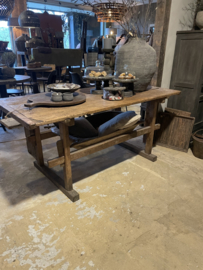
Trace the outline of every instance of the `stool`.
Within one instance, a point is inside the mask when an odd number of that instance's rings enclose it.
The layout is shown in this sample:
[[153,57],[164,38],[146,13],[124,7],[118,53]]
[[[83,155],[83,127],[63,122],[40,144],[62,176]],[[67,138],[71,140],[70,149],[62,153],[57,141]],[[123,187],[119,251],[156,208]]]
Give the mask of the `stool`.
[[19,96],[24,94],[24,91],[23,90],[15,89],[7,89],[7,94],[10,95],[15,95]]
[[43,87],[45,93],[46,92],[46,88],[45,87],[47,83],[48,79],[48,77],[40,77],[36,79],[38,80],[36,81],[38,81],[43,83]]

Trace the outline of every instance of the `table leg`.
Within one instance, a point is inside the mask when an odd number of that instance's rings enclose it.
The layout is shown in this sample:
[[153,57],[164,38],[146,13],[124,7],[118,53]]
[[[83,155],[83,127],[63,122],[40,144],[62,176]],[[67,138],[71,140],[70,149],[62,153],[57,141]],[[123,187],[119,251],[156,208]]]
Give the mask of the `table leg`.
[[33,88],[33,92],[34,94],[39,93],[40,93],[38,88],[37,79],[36,72],[31,72],[32,82],[34,83]]
[[67,125],[63,122],[62,121],[59,125],[61,139],[63,143],[64,156],[65,160],[64,167],[64,180],[65,188],[70,191],[71,190],[73,189],[72,182],[72,172],[71,167],[70,150],[69,134],[69,130]]
[[119,144],[121,146],[135,153],[140,155],[145,158],[153,162],[157,161],[157,156],[156,156],[151,153],[152,151],[153,142],[155,127],[156,118],[158,103],[158,101],[152,101],[147,103],[147,107],[145,119],[145,126],[150,126],[151,128],[151,129],[150,133],[144,135],[145,137],[146,144],[145,146],[145,150],[143,150],[140,148],[130,143],[126,142]]
[[151,131],[150,133],[145,135],[146,146],[145,147],[145,153],[150,155],[152,151],[153,142],[154,136],[155,125],[157,113],[158,103],[157,101],[151,101],[147,103],[146,113],[145,118],[145,126],[149,126],[151,127]]
[[[27,139],[27,147],[28,151],[36,160],[38,164],[38,165],[42,166],[44,165],[44,161],[42,148],[42,144],[40,134],[40,130],[38,126],[37,128],[33,130],[29,130],[25,128],[25,135]],[[35,141],[33,141],[29,140],[29,136],[30,137],[33,136],[35,137]]]
[[7,85],[0,85],[0,98],[4,98],[8,97],[6,86]]
[[35,167],[54,183],[72,202],[79,200],[79,194],[73,189],[72,182],[72,176],[70,156],[70,146],[68,138],[69,138],[68,128],[65,123],[60,123],[60,128],[61,136],[63,144],[63,148],[65,160],[64,171],[64,180],[57,175],[54,171],[47,167],[44,163],[42,148],[41,137],[39,128],[32,130],[25,129],[25,133],[27,141],[27,145],[28,151],[36,160],[34,163]]

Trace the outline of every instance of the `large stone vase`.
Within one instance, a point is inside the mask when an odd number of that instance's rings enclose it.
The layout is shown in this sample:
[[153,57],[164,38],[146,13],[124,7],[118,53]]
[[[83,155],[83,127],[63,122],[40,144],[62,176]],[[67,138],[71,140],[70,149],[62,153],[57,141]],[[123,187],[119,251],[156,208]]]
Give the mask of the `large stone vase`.
[[145,91],[150,83],[152,78],[155,73],[156,69],[156,52],[152,47],[147,44],[145,40],[133,37],[129,39],[130,40],[117,51],[116,57],[115,70],[118,75],[124,72],[129,72],[136,76],[139,80],[134,83],[134,91],[139,92]]
[[202,31],[203,29],[203,11],[199,11],[197,14],[196,19],[196,24]]

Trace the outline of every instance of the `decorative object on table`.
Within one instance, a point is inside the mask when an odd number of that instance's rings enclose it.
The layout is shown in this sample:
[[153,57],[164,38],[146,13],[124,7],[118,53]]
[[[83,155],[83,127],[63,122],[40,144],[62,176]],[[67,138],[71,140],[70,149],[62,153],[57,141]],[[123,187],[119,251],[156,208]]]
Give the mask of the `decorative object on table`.
[[137,79],[135,78],[137,77],[128,72],[124,72],[126,73],[121,73],[118,77],[118,79],[123,79],[121,80],[126,79],[131,79],[129,80],[133,79]]
[[103,90],[103,99],[111,101],[119,101],[123,99],[124,95],[123,91],[127,88],[125,87],[111,86],[109,87],[105,87]]
[[0,61],[1,63],[7,65],[1,68],[1,79],[5,79],[14,78],[14,77],[16,73],[15,74],[15,69],[11,67],[14,65],[16,59],[16,55],[11,51],[12,52],[7,52],[3,53],[3,54],[0,59]]
[[57,83],[59,84],[55,83],[57,84],[53,84],[47,85],[47,87],[48,89],[54,92],[59,92],[63,93],[67,92],[68,93],[72,93],[78,90],[78,88],[79,90],[81,86],[77,84],[69,83]]
[[63,100],[62,95],[62,93],[58,92],[53,92],[51,95],[51,100],[55,102],[59,102]]
[[22,52],[26,52],[26,50],[25,43],[31,39],[27,34],[22,34],[20,37],[16,38],[15,43],[18,51]]
[[197,131],[192,135],[193,141],[193,150],[192,148],[194,156],[200,159],[203,159],[203,129]]
[[[116,82],[120,83],[121,86],[125,86],[126,90],[124,92],[124,96],[128,97],[132,97],[135,93],[134,88],[134,83],[138,81],[139,79],[134,75],[130,72],[126,72],[128,71],[120,73],[121,72],[115,72],[115,77],[113,79],[114,82]],[[127,68],[127,66],[123,67],[126,68]]]
[[8,18],[12,12],[14,8],[14,6],[15,0],[1,0],[0,7],[0,21],[3,20],[8,20]]
[[[86,97],[84,94],[75,92],[74,94],[73,92],[73,100],[65,101],[63,98],[62,94],[56,93],[55,94],[51,93],[42,93],[38,95],[32,95],[32,97],[30,97],[24,105],[24,106],[30,108],[39,107],[61,107],[78,105],[83,103],[86,102]],[[59,95],[54,95],[57,94]]]
[[[112,73],[107,73],[104,69],[104,67],[100,65],[100,61],[96,61],[96,66],[92,67],[87,67],[85,70],[84,74],[83,79],[87,81],[94,81],[96,85],[96,87],[95,89],[91,89],[91,93],[94,94],[98,94],[102,95],[103,94],[102,85],[102,81],[106,82],[105,87],[107,87],[109,86],[109,81],[113,80],[111,79],[114,77],[110,74]],[[112,83],[110,81],[110,83],[111,85]]]
[[40,21],[38,16],[34,12],[30,10],[25,10],[27,11],[23,11],[18,18],[18,22],[20,27],[27,28],[33,28],[40,27]]
[[192,114],[190,113],[185,111],[175,110],[177,109],[166,108],[164,113],[159,113],[157,119],[157,120],[161,125],[161,126],[160,130],[155,133],[155,144],[165,147],[180,151],[187,152],[188,152],[190,140],[192,135],[193,126],[194,124],[195,118],[190,116]]
[[119,74],[123,73],[124,67],[126,65],[129,67],[127,68],[133,72],[139,79],[135,82],[134,83],[134,90],[138,92],[143,91],[145,91],[150,83],[152,78],[155,73],[156,69],[156,53],[154,49],[152,47],[148,45],[144,39],[140,39],[136,37],[131,37],[128,42],[128,43],[122,46],[118,51],[116,55],[115,69]]

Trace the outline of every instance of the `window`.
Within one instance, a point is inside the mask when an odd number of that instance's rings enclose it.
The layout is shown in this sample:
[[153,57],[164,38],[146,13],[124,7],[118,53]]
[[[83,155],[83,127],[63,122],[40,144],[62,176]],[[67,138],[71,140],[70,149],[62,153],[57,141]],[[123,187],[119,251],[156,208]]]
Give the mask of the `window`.
[[9,49],[11,49],[11,43],[10,34],[9,27],[7,25],[7,21],[0,21],[0,41],[5,41],[9,42],[8,46],[6,47]]

